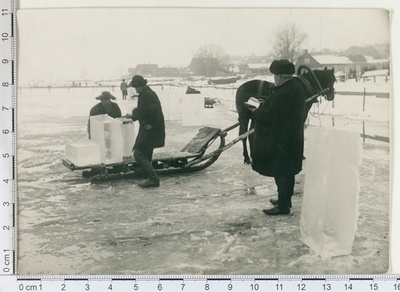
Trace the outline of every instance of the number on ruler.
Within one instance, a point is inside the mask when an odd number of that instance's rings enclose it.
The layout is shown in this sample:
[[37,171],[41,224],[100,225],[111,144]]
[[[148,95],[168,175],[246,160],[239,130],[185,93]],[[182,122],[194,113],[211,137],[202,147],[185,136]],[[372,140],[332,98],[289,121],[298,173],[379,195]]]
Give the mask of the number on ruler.
[[376,283],[368,285],[370,286],[370,289],[375,291],[379,289],[378,284]]
[[344,285],[345,289],[346,290],[352,290],[353,288],[352,284],[346,284]]
[[298,284],[297,286],[299,291],[306,291],[306,286],[303,282],[302,284]]
[[255,284],[251,284],[251,286],[250,284],[251,290],[255,291],[259,290],[259,286],[256,282]]
[[2,11],[2,16],[4,16],[8,15],[8,9],[4,9],[0,10]]
[[2,38],[2,41],[7,41],[8,39],[8,35],[9,37],[8,33],[5,32],[1,34]]

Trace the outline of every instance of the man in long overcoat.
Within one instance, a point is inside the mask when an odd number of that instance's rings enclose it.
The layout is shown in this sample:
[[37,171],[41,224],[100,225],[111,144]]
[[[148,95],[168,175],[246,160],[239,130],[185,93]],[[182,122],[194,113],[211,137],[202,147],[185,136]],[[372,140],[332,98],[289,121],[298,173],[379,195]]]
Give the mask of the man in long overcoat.
[[278,200],[271,199],[271,203],[275,205],[272,209],[262,210],[265,214],[270,215],[289,214],[291,206],[291,198],[294,191],[295,177],[302,169],[304,142],[305,96],[302,89],[293,77],[295,70],[294,64],[286,60],[276,60],[271,63],[270,70],[274,75],[276,87],[273,92],[258,109],[254,110],[253,115],[255,123],[254,145],[252,151],[252,169],[264,176],[274,177],[278,192]]
[[133,149],[133,155],[142,170],[147,178],[143,183],[139,183],[138,185],[145,188],[152,187],[159,187],[160,183],[159,179],[151,164],[154,149],[156,148],[163,147],[165,143],[165,124],[161,104],[157,95],[147,84],[147,81],[141,75],[135,75],[132,79],[131,86],[134,87],[139,95],[137,108],[133,109],[132,115],[126,115],[135,121],[139,120],[139,129]]

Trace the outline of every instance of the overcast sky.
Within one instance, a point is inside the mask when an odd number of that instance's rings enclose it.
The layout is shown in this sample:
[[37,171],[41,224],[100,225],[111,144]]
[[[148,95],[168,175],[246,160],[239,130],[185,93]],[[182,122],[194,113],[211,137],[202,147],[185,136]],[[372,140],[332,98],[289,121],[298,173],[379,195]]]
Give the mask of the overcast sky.
[[129,67],[134,67],[140,63],[153,63],[163,66],[184,67],[189,65],[192,57],[200,47],[209,44],[216,44],[222,47],[228,55],[267,55],[271,47],[273,33],[289,23],[294,23],[299,31],[308,35],[303,47],[311,50],[318,50],[326,48],[333,50],[343,50],[354,45],[370,45],[390,42],[390,19],[388,11],[381,9],[307,9],[235,8],[89,8],[74,9],[30,9],[18,11],[17,18],[18,22],[19,80],[21,84],[35,80],[51,81],[81,79],[118,79],[122,74],[126,74]]

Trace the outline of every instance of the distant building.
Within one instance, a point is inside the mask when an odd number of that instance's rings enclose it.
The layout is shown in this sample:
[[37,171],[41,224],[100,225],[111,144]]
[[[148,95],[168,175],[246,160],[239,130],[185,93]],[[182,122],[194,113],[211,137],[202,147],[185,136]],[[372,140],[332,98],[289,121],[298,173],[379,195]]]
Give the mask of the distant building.
[[[371,57],[367,57],[367,65],[373,69],[371,70],[379,70],[390,69],[390,61],[387,59],[374,59]],[[370,71],[369,69],[368,71]]]
[[[376,67],[371,66],[372,64],[368,59],[361,55],[346,55],[348,56],[340,55],[312,55],[306,50],[304,54],[298,58],[295,64],[296,70],[301,65],[307,65],[313,69],[323,69],[326,67],[329,69],[334,69],[335,72],[342,72],[346,78],[358,77],[365,71],[371,70]],[[380,65],[383,66],[381,61]]]
[[238,65],[234,65],[232,64],[227,66],[226,65],[226,69],[230,72],[232,73],[230,74],[238,74],[240,73],[240,69]]
[[158,73],[159,68],[157,64],[139,64],[135,67],[137,68],[130,68],[128,69],[130,77],[131,76],[135,75],[150,76],[157,76],[157,71]]
[[[307,65],[313,69],[322,69],[326,67],[330,69],[333,68],[337,71],[346,71],[346,69],[353,68],[354,70],[357,63],[353,62],[350,58],[346,56],[330,55],[312,55],[306,50],[304,54],[298,58],[295,64],[296,69],[301,65]],[[366,63],[366,59],[364,57],[362,63]]]
[[159,77],[178,77],[182,75],[180,71],[177,67],[160,67],[162,68],[158,68],[158,69],[156,72],[156,76]]
[[255,63],[251,64],[247,64],[247,67],[245,68],[246,72],[250,72],[246,74],[263,75],[271,75],[269,68],[271,64],[272,63]]

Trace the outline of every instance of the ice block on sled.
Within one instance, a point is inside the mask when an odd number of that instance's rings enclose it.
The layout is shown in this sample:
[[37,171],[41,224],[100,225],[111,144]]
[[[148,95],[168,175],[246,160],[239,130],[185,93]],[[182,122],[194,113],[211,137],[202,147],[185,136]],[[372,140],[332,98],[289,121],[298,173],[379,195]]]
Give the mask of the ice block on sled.
[[182,126],[198,126],[203,125],[204,115],[204,96],[199,94],[186,94],[182,99]]
[[132,119],[122,118],[117,118],[117,120],[121,122],[122,143],[123,158],[124,157],[132,157],[132,149],[134,145],[136,137],[136,134],[133,120]]
[[306,143],[307,147],[305,164],[305,182],[300,224],[302,239],[309,247],[322,257],[330,257],[351,254],[354,239],[357,228],[359,193],[360,189],[358,169],[362,160],[362,151],[360,133],[324,128],[311,127],[307,129]]
[[100,148],[101,156],[101,161],[106,164],[117,163],[122,162],[123,158],[123,150],[122,131],[121,122],[107,115],[99,115],[90,117],[90,122],[91,140],[99,144]]
[[101,163],[101,158],[100,147],[96,142],[87,141],[87,142],[68,144],[65,145],[65,149],[66,159],[67,159],[77,166],[97,165]]

